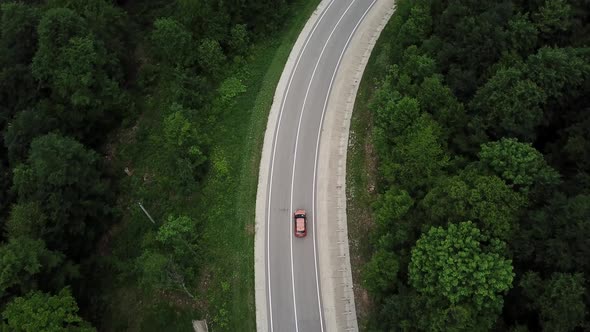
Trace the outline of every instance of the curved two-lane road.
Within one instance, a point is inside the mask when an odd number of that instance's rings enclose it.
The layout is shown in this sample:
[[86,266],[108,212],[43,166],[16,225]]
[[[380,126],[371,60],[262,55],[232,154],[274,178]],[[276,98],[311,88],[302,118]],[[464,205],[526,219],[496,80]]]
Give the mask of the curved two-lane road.
[[[289,78],[280,108],[272,142],[267,188],[265,219],[265,248],[266,312],[268,327],[258,327],[262,330],[275,331],[302,331],[323,332],[325,328],[320,291],[318,256],[318,242],[323,240],[316,237],[316,203],[317,165],[321,128],[330,91],[343,54],[359,24],[376,0],[332,0],[322,11],[301,49]],[[305,238],[294,238],[292,212],[299,207],[308,211],[308,232]]]

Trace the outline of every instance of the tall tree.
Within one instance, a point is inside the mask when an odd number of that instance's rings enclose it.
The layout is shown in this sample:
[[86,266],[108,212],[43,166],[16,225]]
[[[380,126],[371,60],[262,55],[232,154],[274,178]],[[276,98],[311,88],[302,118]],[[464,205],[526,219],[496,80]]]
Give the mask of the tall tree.
[[0,295],[8,289],[12,287],[17,287],[22,292],[33,289],[36,285],[36,275],[44,271],[49,271],[63,261],[63,254],[47,250],[42,240],[35,240],[25,237],[19,237],[17,238],[12,238],[5,244],[0,247]]
[[17,112],[31,105],[34,101],[37,94],[34,80],[29,68],[30,63],[37,47],[37,38],[36,29],[39,19],[39,13],[36,8],[19,2],[7,2],[0,5],[0,51],[0,98],[0,129],[4,128],[6,122]]
[[511,235],[518,218],[519,209],[525,205],[526,201],[524,197],[512,191],[499,177],[480,175],[472,171],[464,171],[460,175],[441,180],[424,198],[422,205],[426,213],[436,225],[459,220],[471,220],[477,224],[484,235],[507,240]]
[[60,127],[58,121],[50,113],[48,103],[41,103],[34,109],[24,110],[19,112],[10,122],[4,133],[4,143],[7,150],[8,158],[11,166],[14,167],[25,161],[29,153],[30,145],[34,138],[44,135]]
[[153,52],[157,61],[173,67],[190,67],[196,62],[196,44],[193,40],[191,33],[183,26],[178,22],[171,18],[162,18],[154,21],[154,29],[151,34],[151,40]]
[[69,248],[77,252],[91,244],[95,234],[102,226],[96,223],[110,214],[111,204],[108,184],[102,174],[97,154],[84,148],[80,143],[73,139],[54,134],[50,134],[34,139],[31,145],[31,151],[25,163],[14,169],[14,187],[20,202],[39,202],[49,220],[48,227],[48,235],[45,239],[51,248]]
[[526,262],[527,266],[535,265],[544,270],[552,270],[572,272],[579,271],[590,273],[590,263],[586,258],[590,253],[590,195],[579,195],[572,197],[567,197],[561,193],[556,193],[546,206],[538,210],[530,211],[528,216],[521,223],[521,231],[515,235],[515,239],[512,244],[518,261]]
[[103,129],[121,114],[115,111],[121,110],[124,100],[124,95],[120,90],[118,80],[107,71],[112,62],[102,42],[91,33],[85,20],[73,11],[65,8],[55,8],[47,11],[42,18],[38,28],[39,40],[39,47],[33,60],[32,69],[33,74],[49,91],[52,100],[55,104],[52,109],[65,131],[74,135],[79,138],[86,138],[96,140],[95,134],[90,138],[90,133],[99,128]]
[[542,185],[555,184],[559,182],[559,174],[554,169],[547,165],[542,154],[530,144],[522,143],[515,139],[507,138],[503,138],[496,142],[487,143],[482,145],[479,157],[484,167],[503,179],[510,186],[517,190],[528,191],[535,185]]
[[519,284],[523,289],[525,294],[530,300],[534,309],[539,310],[540,316],[540,322],[544,331],[573,331],[578,327],[583,327],[586,313],[586,306],[584,302],[585,288],[585,280],[581,274],[553,273],[549,280],[542,280],[537,273],[527,272]]
[[29,202],[25,203],[21,203],[13,205],[10,214],[10,216],[5,225],[5,229],[7,234],[10,238],[29,237],[33,239],[42,238],[44,237],[47,230],[47,219],[38,202]]
[[[502,294],[510,289],[514,275],[511,262],[503,256],[505,249],[504,243],[495,239],[487,240],[472,222],[464,222],[457,224],[450,224],[447,228],[433,227],[418,240],[412,252],[411,262],[409,266],[409,279],[412,286],[425,297],[423,303],[432,314],[425,318],[425,324],[434,330],[444,330],[489,329],[500,312],[503,304]],[[440,319],[446,320],[447,326],[439,326]]]
[[55,331],[90,332],[95,331],[90,324],[84,321],[78,314],[79,307],[68,288],[62,290],[56,295],[52,295],[36,291],[30,293],[23,297],[14,298],[6,307],[2,315],[11,331],[20,332]]
[[505,136],[512,136],[528,141],[536,138],[536,127],[542,123],[543,115],[541,104],[545,102],[547,98],[546,92],[535,82],[527,78],[522,65],[508,68],[500,68],[484,86],[478,90],[471,103],[471,107],[477,116],[471,123],[477,135],[489,136],[493,139]]
[[539,30],[543,35],[544,38],[549,39],[568,30],[572,24],[572,9],[566,0],[546,0],[540,8],[532,16],[533,19]]

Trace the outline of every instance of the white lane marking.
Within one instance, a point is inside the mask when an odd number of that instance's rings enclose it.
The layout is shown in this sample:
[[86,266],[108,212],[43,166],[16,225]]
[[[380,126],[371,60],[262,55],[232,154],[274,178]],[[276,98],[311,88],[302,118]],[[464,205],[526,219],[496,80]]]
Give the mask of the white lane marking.
[[[269,248],[270,234],[270,225],[269,221],[272,192],[272,184],[274,169],[274,163],[276,152],[276,143],[280,130],[280,125],[285,104],[295,72],[296,72],[302,56],[315,31],[327,12],[334,2],[334,0],[332,0],[324,10],[308,36],[301,51],[298,55],[294,68],[290,75],[289,81],[283,98],[281,102],[281,106],[277,123],[277,128],[273,140],[273,152],[271,160],[271,167],[269,185],[269,191],[267,205],[266,223],[267,233],[266,245],[267,261],[267,272],[268,278],[267,283],[268,287],[269,309],[270,331],[273,332],[272,303],[270,264],[270,252]],[[297,319],[295,319],[296,323],[297,325]],[[290,226],[290,219],[289,224]]]
[[[307,87],[299,118],[296,136],[295,145],[294,161],[293,163],[291,184],[290,203],[290,210],[293,211],[293,192],[295,173],[297,158],[297,150],[302,119],[310,90],[318,67],[322,57],[328,44],[343,18],[344,18],[349,10],[356,1],[357,0],[353,0],[348,6],[334,26],[322,48],[315,65]],[[315,237],[315,220],[314,209],[312,208],[312,218],[314,229],[313,235],[314,249],[314,256],[316,280],[316,289],[318,297],[318,306],[320,321],[321,332],[324,331],[321,305],[319,289],[319,283],[317,271],[317,265]],[[295,294],[293,259],[292,235],[291,237],[291,263],[292,277],[293,294]],[[312,190],[312,207],[314,202],[315,176],[315,164],[314,167],[314,180]]]
[[[334,80],[344,54],[349,44],[351,39],[358,27],[377,0],[373,0],[362,16],[359,20],[350,34],[344,47],[340,55],[332,76],[323,106],[321,119],[317,137],[314,164],[312,199],[313,204],[312,219],[314,230],[313,234],[314,248],[314,257],[316,280],[317,293],[318,297],[318,302],[320,305],[320,320],[321,318],[321,300],[319,286],[318,267],[316,249],[316,228],[315,216],[316,204],[315,197],[317,182],[317,164],[319,151],[319,147],[323,123],[328,100],[329,96],[331,92]],[[323,330],[323,324],[322,326],[322,332]]]

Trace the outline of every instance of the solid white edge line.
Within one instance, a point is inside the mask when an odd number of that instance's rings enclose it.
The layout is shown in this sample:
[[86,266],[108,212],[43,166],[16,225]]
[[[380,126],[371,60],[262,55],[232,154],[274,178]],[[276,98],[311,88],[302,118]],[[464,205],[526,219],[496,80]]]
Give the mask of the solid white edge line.
[[316,205],[315,196],[317,184],[317,164],[319,152],[319,147],[321,135],[327,104],[332,88],[334,80],[344,54],[352,38],[358,27],[377,0],[373,0],[369,7],[366,10],[355,26],[348,38],[346,43],[341,53],[333,73],[323,106],[317,138],[314,162],[314,169],[313,182],[312,199],[313,205],[312,218],[314,230],[313,235],[314,258],[316,279],[316,284],[318,300],[320,310],[321,330],[323,331],[323,324],[321,312],[321,300],[319,284],[316,243],[316,235],[317,229],[315,219],[315,215]]
[[[315,31],[325,15],[334,2],[336,0],[332,0],[324,10],[307,38],[305,43],[301,51],[298,55],[296,63],[292,72],[290,75],[289,81],[283,98],[281,102],[281,107],[279,113],[279,117],[277,121],[277,129],[273,138],[273,152],[271,160],[271,170],[269,176],[269,184],[268,186],[269,190],[267,204],[267,213],[265,217],[266,221],[265,221],[267,228],[266,249],[267,256],[268,296],[269,301],[268,306],[270,327],[270,331],[273,332],[272,305],[271,279],[270,268],[270,252],[269,248],[270,234],[270,225],[269,221],[270,215],[270,210],[272,194],[272,182],[274,170],[274,161],[276,153],[276,143],[280,130],[281,124],[281,120],[285,104],[294,75],[297,70],[299,63],[304,52]],[[296,307],[294,304],[295,310],[295,316],[296,330],[297,328],[297,322]],[[292,251],[291,253],[291,261],[292,259]]]
[[[291,188],[290,197],[290,211],[293,211],[293,191],[296,165],[297,161],[297,149],[302,119],[310,90],[318,67],[324,53],[334,33],[342,20],[346,15],[356,0],[352,0],[348,6],[334,26],[322,48],[315,65],[307,87],[301,110],[296,133],[294,159],[292,170]],[[317,254],[315,240],[316,240],[315,213],[313,206],[315,197],[315,176],[316,172],[315,161],[314,162],[314,179],[312,185],[312,218],[314,230],[313,235],[315,272],[316,278],[316,289],[318,296],[318,308],[320,319],[320,324],[321,332],[324,331],[322,311],[319,289],[319,283],[317,269]],[[295,311],[295,315],[297,318],[296,309],[293,260],[293,249],[292,240],[293,236],[290,236],[292,286],[293,292],[293,296]],[[334,76],[333,75],[327,94],[328,96],[332,84]],[[350,35],[344,47],[345,50],[350,40]],[[335,71],[339,64],[342,56],[342,53],[336,66]],[[352,33],[357,30],[358,22],[357,24]],[[320,132],[321,130],[322,119],[320,122]],[[296,330],[298,331],[297,323],[296,325]],[[319,141],[319,133],[318,135],[318,143]],[[328,98],[326,95],[326,101]]]

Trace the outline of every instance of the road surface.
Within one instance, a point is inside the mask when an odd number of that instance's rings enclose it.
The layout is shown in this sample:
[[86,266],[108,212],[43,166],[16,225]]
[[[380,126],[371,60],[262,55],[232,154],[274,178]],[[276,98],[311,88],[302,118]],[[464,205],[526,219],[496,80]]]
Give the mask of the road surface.
[[[318,251],[318,242],[323,240],[316,237],[316,206],[317,168],[320,137],[329,94],[343,54],[357,28],[375,2],[374,0],[333,0],[325,3],[302,46],[288,79],[280,105],[267,166],[261,163],[261,167],[268,167],[265,206],[265,230],[264,253],[266,304],[265,314],[268,327],[259,326],[258,330],[273,331],[322,332],[326,329],[322,303]],[[295,238],[293,234],[293,211],[299,207],[308,211],[308,232],[306,238]]]

